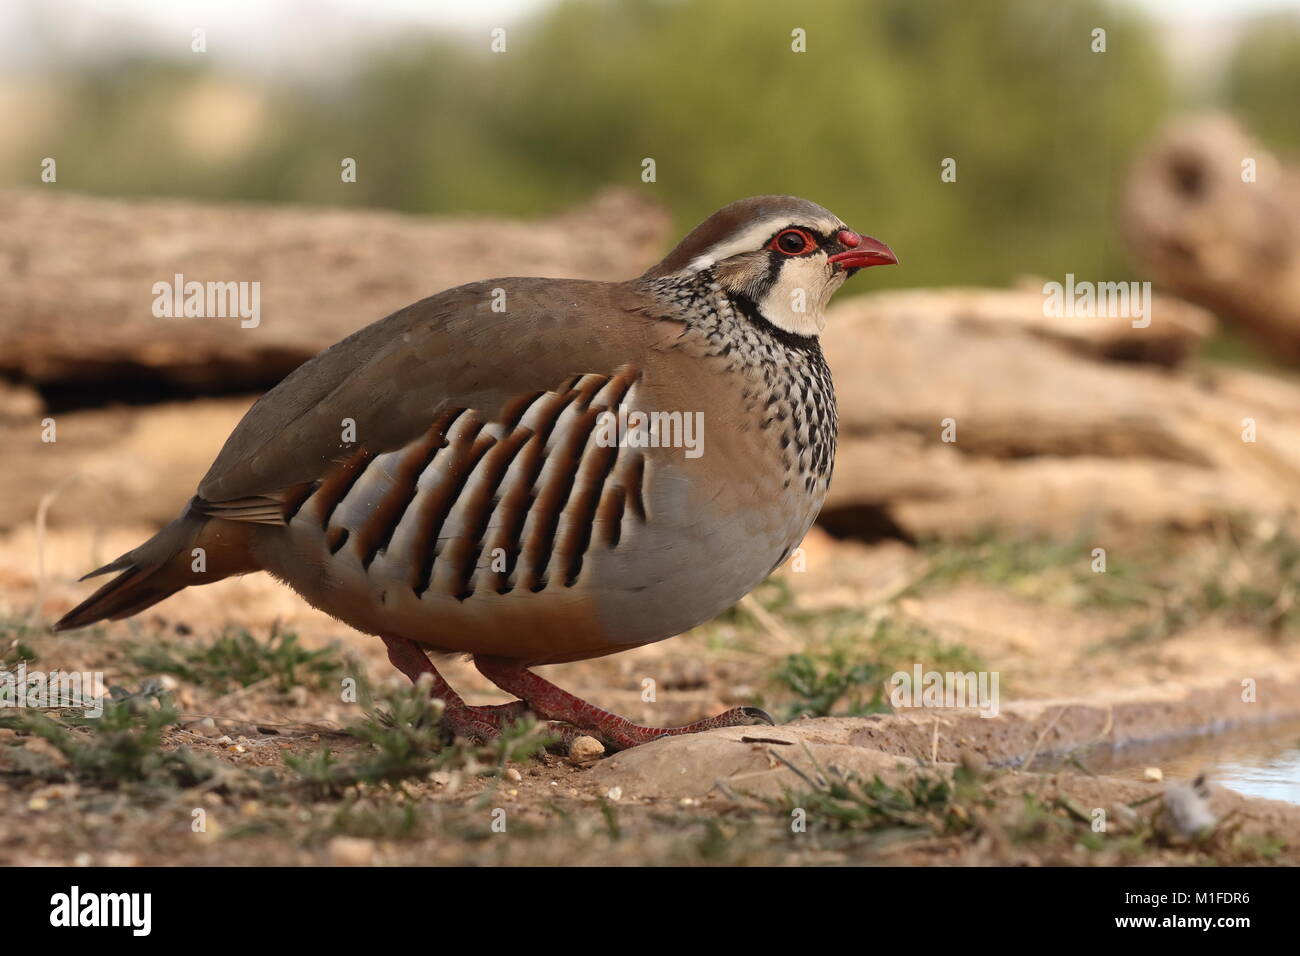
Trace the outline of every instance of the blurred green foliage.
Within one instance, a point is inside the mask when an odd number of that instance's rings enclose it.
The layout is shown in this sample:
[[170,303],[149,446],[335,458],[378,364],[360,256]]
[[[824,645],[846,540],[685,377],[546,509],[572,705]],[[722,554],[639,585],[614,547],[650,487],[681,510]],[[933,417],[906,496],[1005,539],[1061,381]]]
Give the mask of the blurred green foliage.
[[[506,54],[492,54],[486,37],[412,33],[309,81],[272,74],[218,72],[218,60],[113,58],[65,63],[57,119],[20,165],[30,171],[44,155],[60,156],[60,184],[79,191],[386,207],[417,212],[545,213],[583,200],[604,185],[624,185],[650,193],[671,208],[683,230],[732,198],[771,191],[802,195],[825,204],[856,228],[887,240],[899,253],[904,267],[873,276],[872,287],[1008,282],[1023,274],[1134,277],[1113,228],[1114,208],[1124,168],[1164,116],[1172,99],[1155,29],[1134,8],[1096,0],[1045,3],[1040,0],[825,0],[797,5],[749,0],[564,0],[510,31]],[[1239,65],[1234,87],[1242,101],[1281,102],[1268,77],[1283,69],[1297,83],[1295,44]],[[1295,131],[1275,105],[1258,109],[1263,121]],[[340,183],[341,158],[357,159],[358,182]],[[657,183],[640,181],[644,157],[657,161]],[[957,159],[957,182],[941,182],[941,162]],[[791,51],[794,28],[806,30],[806,53]],[[1107,30],[1105,53],[1091,50],[1096,27]]]
[[1300,16],[1279,16],[1262,18],[1247,30],[1238,43],[1229,67],[1227,81],[1229,105],[1250,130],[1272,148],[1292,152],[1300,150]]

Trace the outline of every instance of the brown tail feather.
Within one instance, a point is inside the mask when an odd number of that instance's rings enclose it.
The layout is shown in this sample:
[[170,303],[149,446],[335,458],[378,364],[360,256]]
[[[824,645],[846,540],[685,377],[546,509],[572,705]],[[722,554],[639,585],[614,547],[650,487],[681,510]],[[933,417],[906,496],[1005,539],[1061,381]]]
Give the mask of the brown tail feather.
[[[115,571],[122,572],[61,618],[54,626],[54,630],[67,630],[84,627],[102,620],[118,620],[142,611],[188,586],[218,580],[231,574],[254,570],[238,535],[206,533],[211,519],[188,507],[183,514],[143,544],[112,562],[87,574],[84,579]],[[191,551],[197,544],[208,550],[206,570],[202,573],[193,571]]]

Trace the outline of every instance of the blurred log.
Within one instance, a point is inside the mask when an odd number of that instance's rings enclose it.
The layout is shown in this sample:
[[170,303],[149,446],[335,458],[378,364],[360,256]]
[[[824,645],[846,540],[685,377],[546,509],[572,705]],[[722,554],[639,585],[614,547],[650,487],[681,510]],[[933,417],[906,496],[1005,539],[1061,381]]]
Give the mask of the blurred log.
[[[1274,355],[1289,364],[1300,364],[1300,168],[1284,164],[1246,136],[1233,120],[1220,115],[1186,121],[1165,131],[1135,165],[1128,182],[1123,215],[1126,234],[1138,256],[1162,285],[1236,323]],[[1253,161],[1255,181],[1243,181],[1246,161]]]
[[898,323],[925,322],[950,331],[979,331],[1020,333],[1093,358],[1153,363],[1170,366],[1180,365],[1214,331],[1214,318],[1202,309],[1174,297],[1153,295],[1151,323],[1146,328],[1135,328],[1129,318],[1102,315],[1055,318],[1044,314],[1043,279],[1023,278],[1013,290],[967,288],[933,289],[884,293],[854,301],[870,303],[870,310],[888,314]]
[[[1300,386],[1241,371],[1190,372],[1183,364],[1214,326],[1205,311],[1177,299],[1157,298],[1147,329],[1120,318],[1045,318],[1040,282],[1021,290],[961,289],[883,293],[844,301],[833,308],[824,341],[841,401],[841,449],[823,523],[835,533],[874,537],[954,536],[996,525],[1042,533],[1204,527],[1230,513],[1275,514],[1300,505]],[[609,196],[582,210],[530,225],[480,220],[432,222],[379,213],[202,207],[185,203],[125,203],[0,192],[0,209],[21,222],[10,236],[33,236],[31,248],[0,239],[0,263],[11,281],[0,284],[0,365],[43,386],[90,376],[97,382],[136,377],[189,389],[262,387],[303,358],[356,327],[422,294],[478,276],[527,273],[621,276],[637,273],[666,246],[666,217],[624,194]],[[41,398],[26,386],[0,391],[0,442],[17,452],[0,473],[0,530],[29,522],[42,495],[58,489],[50,523],[162,524],[185,499],[251,398],[58,412],[58,443],[41,441]],[[195,279],[263,277],[263,325],[245,330],[234,319],[159,320],[150,313],[151,285],[177,270]],[[1258,442],[1242,442],[1242,421],[1257,422]],[[956,422],[956,442],[941,441],[943,419]]]
[[[1126,338],[1125,320],[1070,325],[1075,319],[1042,320],[1040,294],[955,290],[870,295],[838,305],[831,313],[824,339],[840,402],[840,447],[833,481],[821,522],[835,534],[863,536],[962,536],[990,527],[1067,536],[1089,526],[1099,532],[1206,528],[1230,514],[1278,514],[1300,505],[1300,386],[1242,371],[1190,371],[1109,357],[1100,343]],[[1150,339],[1145,347],[1120,349],[1126,359],[1135,351],[1165,358],[1211,327],[1208,317],[1187,305],[1156,304],[1151,327],[1130,332]],[[1243,419],[1256,421],[1257,442],[1242,441]],[[941,440],[944,419],[955,422],[955,442]],[[1180,326],[1159,319],[1181,313]]]
[[[994,290],[879,293],[847,301],[833,308],[823,343],[836,377],[841,422],[840,452],[822,524],[835,534],[869,538],[969,535],[988,527],[1069,536],[1088,526],[1100,533],[1205,528],[1229,514],[1277,514],[1300,505],[1300,386],[1242,370],[1190,371],[1172,362],[1212,326],[1207,316],[1187,304],[1157,300],[1151,327],[1135,331],[1126,320],[1044,320],[1041,293]],[[17,452],[0,473],[0,531],[30,522],[42,494],[60,487],[50,524],[162,525],[185,500],[251,399],[245,397],[59,413],[57,445],[42,443],[39,416],[0,423],[0,443]],[[1257,421],[1257,443],[1241,441],[1244,418]],[[950,417],[956,424],[956,442],[941,441],[942,421]]]
[[[608,191],[585,206],[536,222],[476,217],[434,219],[386,212],[199,203],[169,200],[125,201],[66,195],[46,189],[0,191],[0,220],[7,225],[0,239],[0,374],[40,385],[109,382],[157,383],[192,392],[264,389],[324,347],[396,309],[425,296],[475,279],[520,275],[613,279],[634,276],[651,264],[667,245],[669,218],[659,206],[631,191]],[[154,282],[172,282],[178,272],[188,281],[261,282],[261,324],[245,329],[238,318],[160,318],[153,316]]]
[[39,394],[29,387],[11,384],[0,379],[0,424],[8,422],[30,422],[38,418],[43,410],[43,403]]

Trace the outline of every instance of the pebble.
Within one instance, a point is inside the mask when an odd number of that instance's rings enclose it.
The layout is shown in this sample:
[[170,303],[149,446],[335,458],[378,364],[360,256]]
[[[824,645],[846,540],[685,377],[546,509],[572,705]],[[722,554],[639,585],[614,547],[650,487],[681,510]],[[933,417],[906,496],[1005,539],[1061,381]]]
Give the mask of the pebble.
[[576,738],[569,745],[568,759],[571,764],[578,766],[590,764],[604,755],[605,748],[599,741],[592,737],[583,735]]
[[62,767],[68,765],[68,760],[63,753],[42,737],[29,737],[24,742],[24,748],[30,752],[37,753],[51,761],[56,766]]
[[208,738],[214,738],[220,736],[220,733],[213,718],[206,717],[189,725],[187,728],[192,732]]
[[1194,782],[1170,784],[1164,796],[1163,801],[1165,813],[1163,819],[1167,828],[1187,839],[1209,832],[1217,825],[1218,819],[1210,805],[1209,795],[1205,788],[1203,778],[1197,778]]
[[206,814],[203,820],[203,828],[199,830],[190,829],[192,838],[202,844],[209,845],[218,841],[222,833],[222,827],[220,821],[212,814]]
[[375,844],[371,840],[342,836],[337,836],[330,840],[327,847],[328,854],[333,862],[338,865],[351,866],[368,866],[374,862],[375,854]]
[[623,792],[622,788],[618,786],[614,786],[609,789],[606,794],[607,799],[617,802],[622,798]]
[[53,784],[41,787],[32,794],[33,799],[54,800],[67,800],[75,797],[79,790],[78,784],[73,783]]
[[1152,766],[1144,769],[1143,774],[1143,780],[1151,782],[1159,782],[1163,780],[1163,771],[1158,767]]

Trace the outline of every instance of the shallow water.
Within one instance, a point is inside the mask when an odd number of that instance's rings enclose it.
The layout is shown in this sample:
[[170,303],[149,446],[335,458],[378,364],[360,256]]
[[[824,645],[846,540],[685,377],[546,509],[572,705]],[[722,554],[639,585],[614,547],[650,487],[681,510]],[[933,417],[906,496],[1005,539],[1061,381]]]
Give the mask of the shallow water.
[[[1165,780],[1189,780],[1204,771],[1207,777],[1220,785],[1246,795],[1300,804],[1300,723],[1279,723],[1250,729],[1191,736],[1175,740],[1117,748],[1096,749],[1080,756],[1080,763],[1096,773],[1142,780],[1146,767],[1159,767]],[[1061,759],[1036,762],[1036,769],[1049,769],[1061,766]]]

